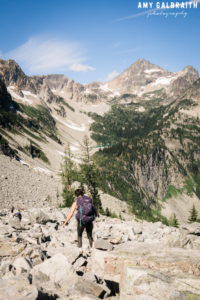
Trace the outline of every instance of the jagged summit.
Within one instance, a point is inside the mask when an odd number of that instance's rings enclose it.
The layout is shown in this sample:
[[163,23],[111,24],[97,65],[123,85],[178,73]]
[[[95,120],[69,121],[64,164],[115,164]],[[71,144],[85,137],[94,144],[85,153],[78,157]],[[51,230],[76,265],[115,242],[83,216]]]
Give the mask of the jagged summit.
[[147,100],[155,96],[157,92],[162,90],[162,97],[166,99],[171,100],[185,93],[185,92],[199,77],[198,71],[193,66],[188,66],[178,72],[170,72],[147,60],[143,59],[138,59],[122,73],[112,80],[104,84],[100,82],[92,82],[86,85],[83,85],[74,81],[62,74],[54,74],[35,76],[27,76],[13,59],[8,61],[0,60],[0,76],[7,86],[15,87],[15,91],[11,90],[10,92],[14,95],[14,91],[19,97],[23,96],[23,90],[43,98],[46,101],[53,102],[55,97],[62,97],[66,99],[81,102],[96,102],[109,101],[113,98],[120,97],[124,94],[133,94],[139,101],[144,99]]
[[145,71],[146,69],[159,68],[157,69],[165,71],[164,69],[157,65],[152,63],[149,61],[145,59],[139,59],[137,60],[131,64],[131,66],[127,69],[139,69],[139,67],[141,71]]
[[199,73],[194,67],[190,66],[185,67],[182,71],[176,72],[175,73],[165,70],[159,66],[152,63],[148,61],[143,59],[139,59],[128,68],[122,73],[114,79],[108,82],[107,85],[111,90],[115,90],[121,94],[126,93],[131,93],[135,95],[140,97],[144,94],[149,93],[163,89],[168,98],[174,98],[178,96],[186,90],[194,82],[199,78]]
[[14,85],[17,86],[18,89],[23,88],[26,86],[31,92],[36,93],[36,91],[31,81],[30,77],[26,75],[18,64],[13,60],[4,60],[0,59],[0,75],[2,79],[5,83],[7,87],[10,86]]

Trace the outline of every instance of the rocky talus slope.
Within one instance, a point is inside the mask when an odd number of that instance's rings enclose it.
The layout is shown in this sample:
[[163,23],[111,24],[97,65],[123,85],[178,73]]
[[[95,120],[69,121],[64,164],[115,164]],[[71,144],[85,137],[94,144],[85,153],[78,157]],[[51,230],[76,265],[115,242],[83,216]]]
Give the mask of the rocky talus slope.
[[[15,160],[3,155],[0,155],[0,163],[1,167],[0,180],[0,207],[9,209],[13,206],[17,209],[28,209],[34,207],[40,208],[49,206],[56,207],[63,205],[62,188],[61,177],[58,173],[56,174],[45,168],[45,166],[41,167],[34,167],[22,161]],[[100,191],[100,196],[103,209],[108,208],[110,212],[114,213],[119,216],[120,214],[126,221],[135,217],[129,213],[129,209],[127,203]]]
[[68,226],[63,228],[62,223],[68,213],[68,209],[55,209],[48,207],[42,209],[32,208],[22,211],[22,218],[21,223],[8,209],[0,210],[0,299],[33,300],[50,299],[83,300],[107,299],[111,300],[178,299],[200,299],[200,225],[196,223],[183,225],[179,228],[167,227],[160,223],[152,223],[120,220],[107,218],[102,216],[95,221],[94,230],[94,245],[92,249],[88,249],[88,241],[85,235],[83,239],[83,251],[81,255],[77,247],[76,226],[75,218],[73,218]]

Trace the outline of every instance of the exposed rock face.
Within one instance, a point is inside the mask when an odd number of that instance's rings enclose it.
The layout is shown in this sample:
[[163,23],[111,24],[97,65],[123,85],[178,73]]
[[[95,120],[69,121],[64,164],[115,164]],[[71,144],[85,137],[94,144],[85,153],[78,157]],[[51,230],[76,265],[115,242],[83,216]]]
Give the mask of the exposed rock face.
[[168,72],[161,68],[156,65],[153,64],[148,61],[141,59],[139,59],[121,74],[114,79],[112,80],[108,83],[108,87],[112,89],[117,90],[121,93],[136,93],[138,89],[149,84],[157,79],[162,76],[168,76],[172,74]]
[[[83,238],[83,254],[79,254],[77,246],[76,227],[75,217],[64,230],[61,225],[70,209],[57,209],[46,208],[44,209],[31,209],[22,212],[22,218],[20,229],[10,225],[12,214],[7,210],[0,211],[0,235],[1,239],[0,252],[0,291],[1,299],[28,299],[33,300],[39,297],[47,299],[96,300],[100,298],[112,300],[153,299],[189,299],[199,299],[200,295],[199,288],[200,273],[199,264],[200,255],[199,251],[200,247],[199,235],[200,229],[199,223],[186,224],[180,228],[168,227],[159,222],[153,223],[120,220],[101,217],[94,222],[94,234],[95,248],[88,249],[89,243],[84,233]],[[33,213],[39,215],[47,215],[48,222],[42,223],[37,219],[30,217]]]
[[200,105],[200,79],[199,79],[192,85],[193,86],[189,88],[184,96],[189,99],[191,99],[196,100]]
[[25,74],[19,66],[14,60],[10,60],[6,61],[4,60],[0,60],[0,74],[6,85],[7,86],[11,85],[15,85],[19,88],[17,89],[26,89],[34,93],[36,93],[37,92],[35,87],[31,80],[31,78],[26,75]]
[[[140,59],[133,63],[130,67],[117,77],[108,83],[108,88],[112,89],[121,93],[122,94],[131,93],[137,96],[141,96],[146,93],[151,93],[157,90],[163,89],[163,93],[165,93],[168,98],[175,98],[185,92],[199,77],[198,71],[191,66],[186,67],[182,71],[175,73],[169,72],[154,64],[152,64],[148,61]],[[150,99],[153,94],[152,94],[149,95]]]
[[[48,93],[53,95],[55,99],[55,96],[62,97],[75,101],[79,101],[83,100],[82,92],[84,91],[84,86],[80,84],[73,81],[74,80],[68,79],[65,75],[59,74],[51,74],[53,75],[39,76],[33,76],[33,78],[36,83],[40,85],[41,92],[40,92],[42,97],[42,94],[45,95],[45,89],[48,89]],[[49,98],[48,102],[50,103],[53,101]]]
[[[177,183],[181,183],[181,175],[175,162],[168,150],[157,147],[152,154],[142,158],[140,162],[136,161],[133,165],[133,170],[136,181],[143,191],[148,191],[148,195],[153,198],[155,195],[162,199],[165,195],[169,185],[175,182]],[[171,167],[168,166],[171,164]]]
[[53,93],[52,90],[55,92],[57,91],[59,92],[64,89],[66,89],[66,93],[68,92],[71,99],[76,97],[83,88],[80,84],[76,84],[63,75],[55,75],[39,76],[35,76],[31,77],[26,75],[15,61],[11,60],[5,61],[0,59],[0,74],[5,83],[7,87],[9,86],[13,87],[14,91],[20,96],[24,96],[22,91],[27,91],[32,93],[40,98],[44,101],[50,103],[57,100],[58,96]]
[[196,69],[195,70],[192,66],[188,66],[181,71],[177,73],[177,79],[175,79],[172,83],[170,87],[170,93],[171,93],[173,97],[177,97],[184,94],[184,93],[187,89],[191,87],[191,86],[199,77],[199,75]]
[[18,108],[18,107],[17,103],[13,102],[11,97],[7,90],[7,89],[4,83],[0,77],[0,109],[9,110],[13,110]]
[[198,72],[191,66],[186,67],[182,71],[174,73],[169,72],[158,66],[149,62],[148,60],[139,59],[120,75],[111,81],[105,84],[98,82],[94,82],[84,86],[72,80],[61,74],[55,74],[43,76],[32,76],[32,77],[25,75],[19,66],[15,61],[11,60],[5,61],[0,59],[0,74],[7,87],[10,86],[14,87],[14,90],[17,95],[24,97],[23,91],[29,91],[44,101],[50,103],[58,101],[60,97],[77,102],[94,103],[105,101],[109,101],[115,97],[125,94],[131,94],[139,98],[144,96],[145,99],[150,99],[159,92],[166,98],[173,99],[183,94],[199,77]]
[[[79,102],[89,102],[100,101],[100,97],[105,93],[101,89],[99,94],[95,86],[92,85],[88,93],[88,86],[85,87],[79,83],[74,82],[73,80],[69,79],[64,75],[60,74],[55,74],[43,76],[28,76],[24,73],[16,62],[12,60],[5,61],[0,59],[0,76],[4,81],[7,87],[10,87],[10,91],[13,97],[19,100],[19,97],[23,98],[28,92],[33,94],[37,98],[50,104],[53,102],[60,101],[60,98],[64,98],[68,100]],[[36,103],[36,99],[34,99]]]

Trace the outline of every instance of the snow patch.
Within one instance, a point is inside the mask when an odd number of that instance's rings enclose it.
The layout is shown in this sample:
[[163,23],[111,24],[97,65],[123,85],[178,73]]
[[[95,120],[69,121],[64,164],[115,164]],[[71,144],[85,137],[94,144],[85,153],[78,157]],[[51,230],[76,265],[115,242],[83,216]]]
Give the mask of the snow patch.
[[112,93],[112,95],[116,96],[120,96],[120,94],[117,90],[115,93],[112,89],[108,88],[108,84],[107,83],[105,84],[100,86],[99,89],[103,90],[103,91]]
[[146,69],[148,70],[144,70],[144,73],[149,74],[157,72],[160,72],[162,70],[158,69],[148,69],[150,70]]
[[[70,158],[77,163],[81,163],[81,160],[78,159],[73,157],[74,158]],[[66,156],[66,154],[64,152],[58,151],[57,152],[62,156]],[[70,146],[70,148],[71,148],[71,147]]]
[[15,86],[8,86],[8,89],[15,89]]
[[73,151],[78,151],[79,149],[78,148],[74,146],[70,146],[70,149]]
[[86,129],[84,124],[81,124],[81,126],[70,121],[72,123],[70,124],[65,122],[61,120],[54,115],[55,120],[56,119],[61,123],[69,128],[77,131],[84,132]]
[[54,173],[48,169],[39,167],[34,167],[36,168],[32,168],[35,170],[46,174],[49,174]]
[[20,159],[19,162],[23,165],[30,167],[30,165],[26,162]]
[[120,93],[118,92],[114,92],[114,96],[120,96]]
[[29,99],[28,99],[25,97],[21,97],[13,91],[13,89],[8,87],[8,90],[12,97],[21,101],[29,104],[30,106],[33,102]]
[[87,89],[84,91],[84,94],[91,94],[92,93],[91,90]]
[[37,95],[34,94],[29,91],[22,90],[23,94],[27,96],[31,96],[37,98]]
[[141,106],[137,109],[135,110],[139,112],[144,112],[145,110],[146,109],[142,106]]
[[66,156],[65,153],[57,150],[58,153],[62,156]]
[[145,93],[142,91],[138,93],[137,96],[140,97]]
[[113,89],[112,91],[109,87],[108,89],[108,84],[103,84],[105,85],[102,85],[98,88],[104,91],[113,93]]
[[21,111],[17,110],[17,113],[21,115],[23,115],[23,113]]
[[150,85],[153,85],[154,86],[162,84],[160,85],[169,85],[174,78],[175,77],[161,77],[157,79],[155,79],[157,80]]

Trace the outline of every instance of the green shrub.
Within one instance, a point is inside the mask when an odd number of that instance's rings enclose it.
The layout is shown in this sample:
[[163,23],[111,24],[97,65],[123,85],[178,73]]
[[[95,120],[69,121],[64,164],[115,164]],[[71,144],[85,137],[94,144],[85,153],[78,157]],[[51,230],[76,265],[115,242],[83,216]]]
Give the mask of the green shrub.
[[25,152],[30,155],[34,160],[34,158],[38,158],[45,162],[45,163],[50,164],[49,160],[45,154],[41,149],[40,147],[35,145],[30,142],[30,145],[26,145],[24,148]]
[[169,184],[168,189],[164,198],[163,199],[164,202],[166,200],[173,197],[177,197],[181,192],[181,190],[176,188],[175,186],[171,185],[170,186]]
[[179,223],[175,213],[173,213],[170,217],[168,224],[169,222],[169,226],[178,227],[179,227]]
[[198,221],[198,213],[196,209],[194,203],[193,206],[191,210],[190,211],[190,217],[188,219],[189,223],[196,222]]

